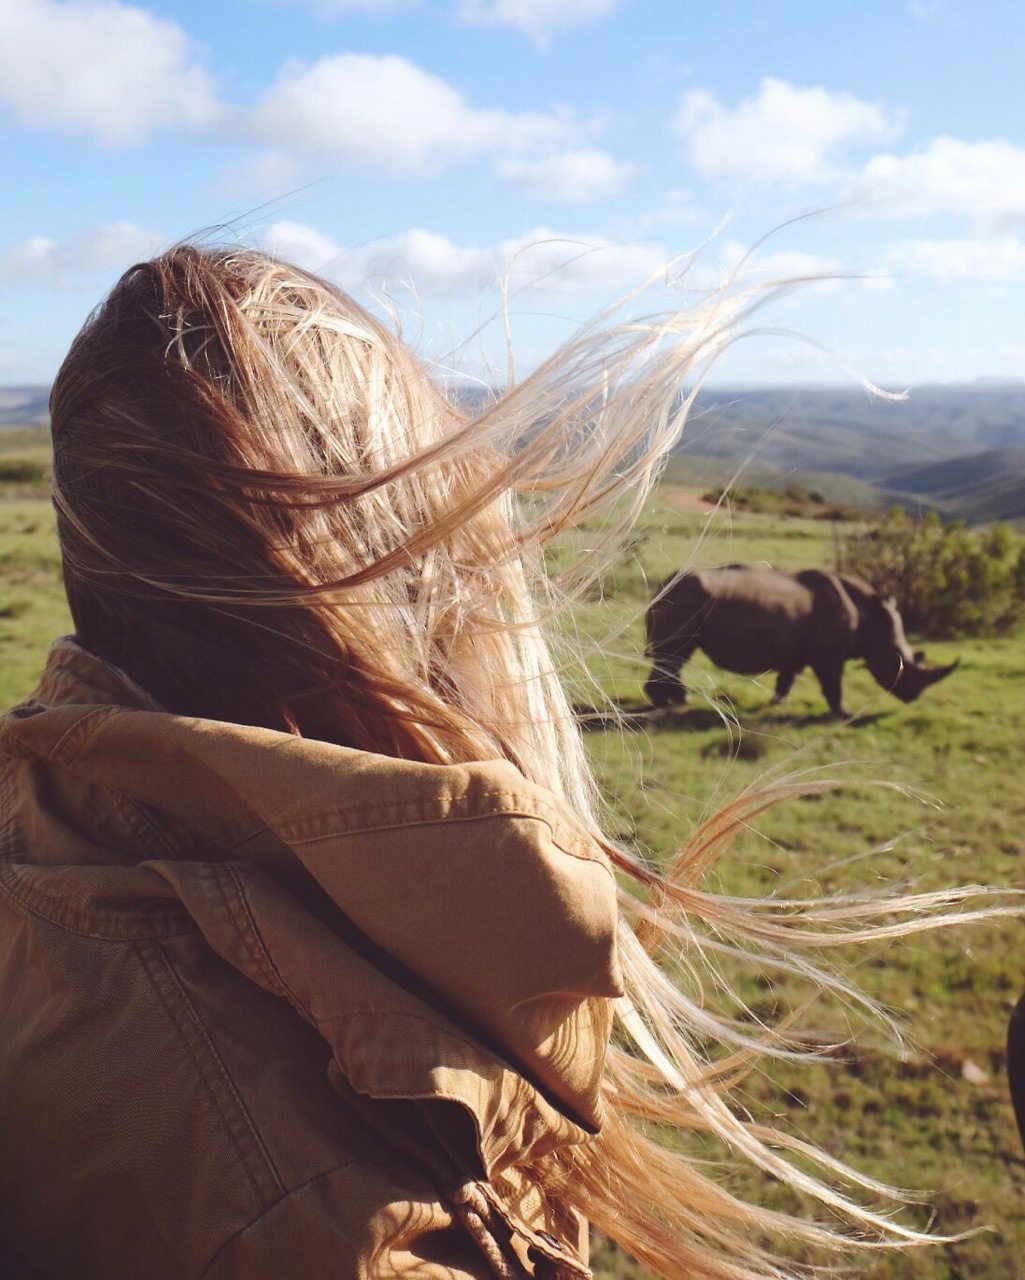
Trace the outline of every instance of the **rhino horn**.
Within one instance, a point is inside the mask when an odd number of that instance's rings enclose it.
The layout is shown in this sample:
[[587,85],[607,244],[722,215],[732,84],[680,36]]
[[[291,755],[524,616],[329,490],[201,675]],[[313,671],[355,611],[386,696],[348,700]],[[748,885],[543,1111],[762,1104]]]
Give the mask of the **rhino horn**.
[[894,685],[892,692],[903,701],[910,702],[914,700],[927,688],[950,675],[960,664],[960,658],[945,666],[928,668],[923,665],[905,666]]
[[939,681],[945,678],[958,668],[961,660],[959,658],[947,665],[931,668],[925,668],[924,666],[919,668],[924,678],[926,687]]

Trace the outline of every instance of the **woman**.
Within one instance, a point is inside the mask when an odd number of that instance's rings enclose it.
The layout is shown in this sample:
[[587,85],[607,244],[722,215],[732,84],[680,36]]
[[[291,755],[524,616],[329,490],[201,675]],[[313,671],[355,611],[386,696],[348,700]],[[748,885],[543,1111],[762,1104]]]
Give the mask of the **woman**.
[[674,1148],[674,1128],[704,1132],[853,1221],[862,1242],[921,1240],[809,1172],[809,1158],[842,1180],[843,1166],[728,1109],[724,1080],[766,1049],[705,1009],[697,991],[672,984],[651,956],[674,949],[700,970],[696,919],[782,963],[796,944],[839,939],[702,894],[692,884],[712,855],[766,798],[752,795],[704,828],[663,878],[601,834],[595,789],[545,632],[553,601],[540,553],[552,535],[604,509],[606,539],[630,522],[682,422],[678,387],[697,382],[747,300],[713,302],[690,316],[587,333],[472,423],[460,417],[405,348],[354,303],[318,278],[253,252],[181,246],[128,271],[76,340],[53,386],[54,500],[75,637],[54,645],[40,688],[0,729],[0,1221],[8,1249],[41,1276],[180,1278],[586,1276],[588,1220],[665,1277],[796,1276],[765,1241],[790,1238],[812,1250],[837,1244],[839,1229],[742,1204]]

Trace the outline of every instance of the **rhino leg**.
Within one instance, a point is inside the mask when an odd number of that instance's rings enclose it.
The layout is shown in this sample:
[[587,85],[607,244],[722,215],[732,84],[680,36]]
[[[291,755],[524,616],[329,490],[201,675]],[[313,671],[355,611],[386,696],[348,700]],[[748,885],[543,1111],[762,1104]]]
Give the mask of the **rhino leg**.
[[686,703],[686,691],[680,678],[681,668],[693,654],[699,643],[699,629],[694,620],[701,607],[700,585],[689,574],[673,579],[663,587],[645,615],[646,655],[652,662],[652,669],[644,687],[645,695],[655,708]]
[[687,702],[687,692],[679,675],[679,670],[690,656],[690,653],[679,659],[675,653],[670,657],[656,657],[649,677],[644,683],[644,695],[654,707],[680,707]]
[[686,690],[678,674],[661,666],[656,663],[644,685],[644,694],[653,707],[660,708],[672,705],[681,705],[686,703]]
[[645,695],[655,708],[686,704],[686,689],[680,677],[681,668],[693,654],[697,646],[695,638],[688,636],[683,639],[672,637],[673,643],[667,643],[652,654],[653,667],[644,687]]
[[843,670],[843,660],[831,660],[824,662],[820,662],[812,667],[819,682],[823,694],[833,715],[838,718],[846,719],[850,718],[849,712],[843,708],[841,691]]
[[778,705],[784,702],[791,689],[797,674],[796,670],[789,668],[784,668],[778,672],[775,691],[771,701],[771,705]]

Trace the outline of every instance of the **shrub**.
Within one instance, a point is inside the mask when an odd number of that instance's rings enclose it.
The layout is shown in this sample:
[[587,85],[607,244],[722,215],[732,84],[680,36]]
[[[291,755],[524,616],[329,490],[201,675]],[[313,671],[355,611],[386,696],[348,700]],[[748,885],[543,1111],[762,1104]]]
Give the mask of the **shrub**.
[[45,481],[49,474],[49,468],[43,463],[31,459],[13,458],[0,458],[0,482],[17,483],[28,483]]
[[880,521],[847,538],[838,550],[839,569],[863,577],[879,590],[896,596],[907,630],[941,638],[1003,634],[1025,619],[1025,540],[1001,523],[982,530],[970,530],[961,522],[944,524],[934,512],[919,520],[896,508]]
[[864,513],[841,503],[829,503],[820,492],[792,485],[782,489],[738,486],[714,489],[702,495],[703,501],[714,504],[724,503],[732,511],[818,519],[848,520],[862,517]]

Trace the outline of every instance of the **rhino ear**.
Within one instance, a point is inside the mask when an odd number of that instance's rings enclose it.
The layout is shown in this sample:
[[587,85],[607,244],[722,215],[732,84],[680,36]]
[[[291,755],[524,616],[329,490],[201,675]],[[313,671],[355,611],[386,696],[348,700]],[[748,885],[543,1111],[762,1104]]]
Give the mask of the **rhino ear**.
[[838,574],[822,570],[808,570],[796,575],[798,581],[810,589],[815,596],[817,609],[851,632],[857,631],[861,622],[859,610],[843,578]]

